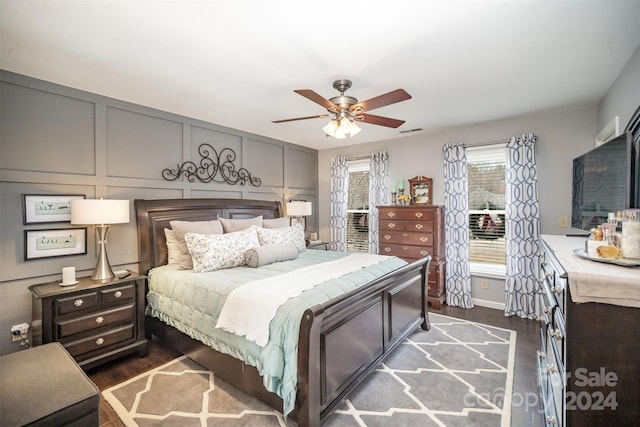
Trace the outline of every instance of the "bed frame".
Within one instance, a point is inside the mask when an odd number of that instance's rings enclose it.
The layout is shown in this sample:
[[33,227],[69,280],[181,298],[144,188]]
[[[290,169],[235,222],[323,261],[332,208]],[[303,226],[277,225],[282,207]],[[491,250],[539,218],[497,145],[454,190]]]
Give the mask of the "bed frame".
[[[298,386],[295,411],[291,414],[300,427],[318,427],[367,375],[410,334],[419,326],[425,330],[429,329],[427,306],[427,279],[430,257],[427,256],[334,299],[306,310],[301,321],[298,350]],[[183,199],[141,200],[134,200],[137,222],[140,272],[146,274],[151,268],[166,264],[167,254],[164,228],[169,228],[170,220],[211,220],[219,217],[240,219],[263,215],[264,219],[283,216],[282,203],[253,200],[221,199]],[[160,338],[164,343],[213,371],[225,381],[281,411],[283,402],[278,396],[265,390],[257,369],[227,355],[220,353],[150,316],[146,316],[145,320],[148,339],[153,334]]]

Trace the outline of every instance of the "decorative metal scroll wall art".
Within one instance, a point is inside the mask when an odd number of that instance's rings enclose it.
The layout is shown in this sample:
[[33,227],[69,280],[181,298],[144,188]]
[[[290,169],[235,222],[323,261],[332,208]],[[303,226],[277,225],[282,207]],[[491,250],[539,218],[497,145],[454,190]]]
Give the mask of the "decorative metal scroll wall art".
[[202,157],[199,163],[199,165],[192,161],[187,161],[180,165],[179,163],[177,169],[173,169],[167,168],[162,171],[162,175],[165,180],[173,181],[182,176],[186,177],[190,182],[194,182],[196,178],[203,183],[215,182],[233,185],[237,184],[244,185],[248,183],[256,187],[261,186],[261,179],[252,176],[250,172],[245,168],[236,169],[234,162],[236,159],[236,152],[230,148],[224,148],[218,153],[215,148],[206,143],[199,146],[198,151]]

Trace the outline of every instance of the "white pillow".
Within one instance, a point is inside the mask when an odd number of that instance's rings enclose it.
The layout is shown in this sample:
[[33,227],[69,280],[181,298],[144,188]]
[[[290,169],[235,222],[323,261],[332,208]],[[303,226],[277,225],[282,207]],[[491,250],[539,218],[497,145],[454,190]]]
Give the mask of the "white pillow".
[[290,225],[290,221],[289,217],[278,217],[280,218],[268,219],[263,219],[262,223],[262,227],[270,229],[279,228],[289,227]]
[[176,239],[174,230],[165,228],[164,231],[165,235],[168,254],[168,265],[180,265],[181,254],[177,239]]
[[218,219],[222,225],[224,233],[228,233],[235,232],[250,228],[252,226],[262,227],[263,217],[262,215],[251,218],[243,219],[234,219],[220,218]]
[[299,223],[291,227],[279,228],[272,229],[258,228],[257,231],[258,237],[262,246],[283,243],[290,241],[294,243],[299,252],[305,251],[306,247],[303,226]]
[[206,235],[190,232],[185,234],[185,240],[190,252],[193,263],[193,272],[207,272],[239,266],[245,264],[245,252],[250,249],[260,245],[256,231],[257,227],[253,226],[250,228],[239,232],[220,234],[212,234]]
[[180,258],[178,263],[181,269],[191,269],[193,268],[191,256],[187,247],[184,236],[188,232],[203,234],[223,234],[223,228],[221,224],[218,220],[202,221],[188,221],[172,220],[170,224],[174,233],[180,253]]

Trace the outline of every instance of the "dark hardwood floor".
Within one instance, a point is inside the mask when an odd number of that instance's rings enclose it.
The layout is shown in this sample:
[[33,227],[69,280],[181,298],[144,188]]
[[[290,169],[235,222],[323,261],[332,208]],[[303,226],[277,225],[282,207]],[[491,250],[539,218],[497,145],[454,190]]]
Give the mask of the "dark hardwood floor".
[[[512,427],[543,427],[543,422],[537,382],[536,351],[539,347],[539,323],[515,317],[505,318],[502,311],[483,307],[478,307],[468,310],[443,305],[441,310],[436,310],[432,312],[516,331],[517,337],[513,393],[512,398]],[[88,375],[101,391],[151,369],[161,365],[179,356],[176,352],[164,346],[155,339],[150,342],[149,356],[142,358],[133,355],[119,359],[88,371]],[[100,408],[100,427],[119,427],[123,425],[115,413],[105,401],[101,399]]]

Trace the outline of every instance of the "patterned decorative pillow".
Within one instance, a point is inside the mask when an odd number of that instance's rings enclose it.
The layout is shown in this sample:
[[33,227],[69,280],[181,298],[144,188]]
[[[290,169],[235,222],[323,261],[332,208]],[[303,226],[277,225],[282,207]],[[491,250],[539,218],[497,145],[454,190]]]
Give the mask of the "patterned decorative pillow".
[[245,219],[234,219],[220,218],[218,219],[222,225],[224,233],[228,233],[240,231],[250,228],[252,226],[262,227],[263,219],[262,215],[251,218]]
[[299,252],[305,251],[306,247],[304,234],[304,230],[301,224],[297,224],[291,227],[279,228],[274,229],[258,228],[257,231],[258,237],[262,246],[281,243],[289,241],[293,242],[296,246]]
[[290,221],[289,217],[278,217],[280,218],[268,219],[263,219],[262,223],[262,227],[270,229],[279,228],[289,227],[290,225]]
[[206,235],[195,233],[186,233],[185,240],[190,252],[193,262],[193,272],[207,272],[236,267],[245,264],[245,252],[250,249],[260,245],[256,231],[257,227],[253,226],[250,228],[239,232],[220,234],[212,234]]
[[178,243],[178,247],[180,251],[180,256],[179,265],[181,269],[192,269],[193,267],[191,256],[187,247],[185,240],[185,234],[189,232],[204,234],[223,234],[223,229],[221,224],[218,220],[204,221],[183,221],[175,220],[170,222],[170,224]]
[[164,230],[165,235],[168,254],[168,265],[180,265],[181,254],[177,239],[176,239],[174,230],[166,228]]

